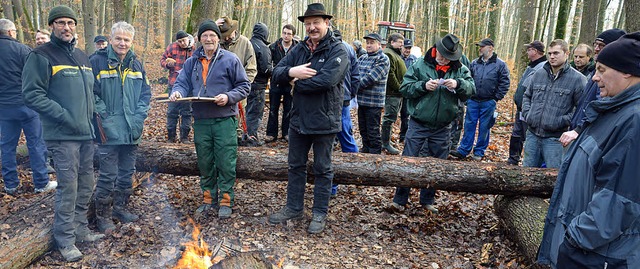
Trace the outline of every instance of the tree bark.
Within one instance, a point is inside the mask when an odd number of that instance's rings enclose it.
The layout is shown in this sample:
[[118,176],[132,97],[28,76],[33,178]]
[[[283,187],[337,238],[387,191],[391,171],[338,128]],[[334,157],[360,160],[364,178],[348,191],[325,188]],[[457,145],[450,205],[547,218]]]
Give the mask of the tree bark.
[[[523,195],[545,197],[550,197],[557,174],[556,169],[523,168],[504,164],[449,161],[439,159],[396,156],[346,153],[333,152],[334,183],[373,186],[396,186],[420,188],[432,186],[439,190],[469,192],[483,194]],[[168,173],[176,175],[199,175],[195,150],[192,146],[157,143],[143,143],[138,147],[137,170],[159,173]],[[287,152],[266,148],[248,148],[240,147],[238,151],[237,169],[237,177],[265,180],[287,181]],[[312,161],[307,170],[310,178],[313,178]]]
[[560,0],[560,4],[558,12],[556,28],[555,27],[554,39],[564,39],[565,37],[567,23],[570,10],[569,11],[570,7],[571,4],[569,0]]
[[173,4],[174,0],[166,0],[165,3],[166,4],[165,11],[165,29],[164,44],[164,48],[168,47],[172,42],[173,38],[173,34],[174,30],[175,30],[176,33],[179,29],[173,29],[172,29],[174,17],[173,19],[173,9],[174,5]]
[[85,49],[86,55],[91,55],[95,51],[95,47],[93,44],[94,37],[96,36],[97,23],[96,16],[96,6],[94,0],[82,0],[82,6],[84,18],[83,20],[84,28]]
[[[545,217],[549,206],[548,202],[541,198],[522,196],[518,197],[514,196],[498,196],[494,203],[494,209],[502,229],[508,239],[516,243],[521,252],[528,262],[535,264],[538,247],[541,243]],[[532,268],[545,268],[541,266]]]
[[597,34],[596,34],[598,18],[599,14],[600,0],[583,0],[583,10],[580,29],[579,42],[577,43],[582,43],[591,44],[594,40]]
[[637,16],[640,12],[640,3],[637,1],[628,0],[624,2],[625,8],[625,18],[626,28],[627,32],[633,32],[640,31],[640,17]]

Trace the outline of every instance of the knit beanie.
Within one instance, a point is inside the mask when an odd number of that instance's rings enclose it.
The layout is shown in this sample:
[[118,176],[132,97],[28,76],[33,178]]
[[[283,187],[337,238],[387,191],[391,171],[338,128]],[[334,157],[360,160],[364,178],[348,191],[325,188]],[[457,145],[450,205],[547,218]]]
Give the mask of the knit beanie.
[[597,61],[607,66],[623,73],[630,74],[637,77],[640,77],[640,32],[634,32],[623,36],[604,47],[597,57]]
[[48,25],[51,25],[56,19],[64,17],[73,19],[76,24],[77,22],[77,16],[75,12],[69,7],[65,5],[58,5],[50,10],[48,18]]
[[183,38],[188,37],[187,33],[185,31],[181,30],[177,32],[176,35],[176,40],[182,39]]
[[201,38],[202,33],[208,30],[211,30],[215,32],[221,40],[222,36],[219,28],[214,21],[209,19],[210,20],[205,20],[205,21],[201,23],[198,29],[198,39],[201,43]]
[[624,30],[614,28],[602,32],[602,33],[597,36],[596,40],[605,43],[605,45],[607,45],[612,42],[615,41],[626,33]]

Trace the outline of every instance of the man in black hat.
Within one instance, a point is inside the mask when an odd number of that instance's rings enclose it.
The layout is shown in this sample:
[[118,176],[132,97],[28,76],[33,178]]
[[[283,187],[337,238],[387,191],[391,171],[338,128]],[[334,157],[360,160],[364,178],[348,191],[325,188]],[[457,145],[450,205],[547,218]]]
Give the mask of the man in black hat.
[[580,135],[567,150],[563,163],[560,168],[546,218],[541,245],[538,254],[538,263],[549,264],[554,268],[640,268],[640,222],[640,185],[637,181],[640,172],[638,148],[640,148],[640,84],[640,31],[623,36],[610,43],[599,52],[595,71],[591,80],[599,85],[601,99],[593,101],[586,107],[583,129]]
[[[589,80],[583,90],[582,94],[572,118],[571,121],[570,131],[563,133],[559,140],[563,146],[566,146],[577,138],[577,137],[582,130],[582,126],[584,122],[585,110],[588,104],[592,101],[600,98],[600,89],[595,81]],[[614,28],[602,32],[595,40],[593,44],[594,52],[594,58],[596,61],[601,50],[610,43],[615,41],[626,33],[624,30]],[[596,70],[593,70],[588,78],[592,77]]]
[[308,233],[321,233],[325,227],[333,176],[332,165],[332,148],[337,133],[341,131],[341,112],[344,91],[341,84],[350,65],[346,49],[329,29],[331,15],[327,14],[322,3],[314,3],[309,5],[304,15],[297,18],[304,23],[308,37],[299,44],[292,48],[288,55],[274,68],[272,79],[278,83],[292,83],[293,104],[290,114],[287,201],[286,206],[268,217],[271,224],[283,223],[290,219],[303,217],[305,187],[307,175],[306,170],[309,151],[313,147],[315,184],[314,191],[313,217],[308,228]]
[[108,44],[108,40],[106,36],[99,35],[94,38],[94,44],[96,52],[98,50],[100,50],[106,48]]
[[91,121],[94,111],[94,96],[93,91],[94,77],[89,60],[84,52],[75,47],[77,41],[75,37],[77,22],[77,15],[69,6],[60,5],[49,10],[48,23],[52,31],[51,41],[35,48],[26,61],[22,76],[23,84],[22,89],[25,104],[39,114],[41,119],[44,139],[54,161],[58,184],[55,195],[55,211],[53,227],[53,237],[58,249],[66,261],[78,261],[84,255],[76,248],[75,243],[94,241],[105,236],[91,232],[88,227],[87,212],[95,183],[93,165],[94,149],[93,140],[95,136]]
[[[474,60],[469,67],[473,76],[476,89],[476,94],[471,97],[467,102],[467,109],[464,124],[464,134],[457,150],[452,151],[451,155],[461,159],[467,156],[473,150],[473,159],[479,161],[483,159],[490,140],[490,130],[495,122],[495,115],[496,105],[505,95],[509,89],[510,83],[510,75],[509,68],[503,60],[497,57],[497,55],[494,51],[494,42],[489,38],[485,38],[477,44],[481,56]],[[477,140],[474,147],[474,140],[476,132],[476,127],[478,127],[478,133]]]
[[[438,40],[434,46],[427,50],[425,56],[414,63],[406,72],[400,91],[407,100],[408,110],[410,116],[408,129],[402,156],[447,158],[449,152],[451,124],[458,111],[458,100],[465,101],[476,92],[470,70],[460,62],[462,55],[462,49],[456,36],[448,33],[444,38]],[[395,211],[403,211],[409,199],[410,188],[402,187],[397,187],[390,210]],[[435,188],[422,188],[420,194],[420,203],[423,208],[433,213],[437,213],[438,209],[434,206],[435,194]]]
[[518,165],[521,157],[522,151],[526,136],[527,125],[522,116],[522,105],[524,92],[526,88],[525,83],[532,74],[543,66],[547,59],[544,52],[545,47],[543,43],[537,40],[525,45],[527,56],[530,61],[519,81],[513,99],[517,109],[516,113],[515,120],[510,139],[508,164],[513,165]]

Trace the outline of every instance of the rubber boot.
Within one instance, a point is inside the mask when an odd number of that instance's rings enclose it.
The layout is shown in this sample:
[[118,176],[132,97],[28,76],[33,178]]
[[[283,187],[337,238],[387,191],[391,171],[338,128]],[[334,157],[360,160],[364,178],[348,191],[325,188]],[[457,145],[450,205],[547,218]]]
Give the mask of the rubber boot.
[[112,217],[112,198],[100,199],[96,198],[95,201],[96,218],[97,222],[97,227],[100,232],[105,234],[109,234],[113,232],[116,227],[113,222]]
[[397,155],[401,152],[399,150],[393,147],[390,143],[390,134],[391,130],[389,125],[389,127],[384,126],[386,127],[382,127],[381,137],[382,139],[382,148],[392,155]]
[[170,143],[175,143],[176,141],[176,130],[174,129],[168,129],[167,131],[168,135],[168,139],[167,142]]
[[128,211],[127,206],[130,196],[133,190],[129,189],[127,190],[116,190],[114,193],[113,217],[119,220],[120,222],[125,223],[137,221],[139,218],[139,216]]

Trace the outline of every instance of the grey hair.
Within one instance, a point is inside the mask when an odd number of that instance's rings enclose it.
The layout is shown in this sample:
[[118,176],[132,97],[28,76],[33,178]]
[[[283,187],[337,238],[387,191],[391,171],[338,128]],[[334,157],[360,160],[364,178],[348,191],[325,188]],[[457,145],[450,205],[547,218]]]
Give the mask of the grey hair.
[[135,35],[135,31],[134,27],[130,24],[124,21],[121,21],[114,24],[111,29],[111,36],[113,37],[119,31],[126,32],[124,33],[129,33],[133,36],[132,37]]
[[11,21],[7,19],[0,19],[0,34],[4,35],[8,35],[8,32],[11,30],[15,30],[16,28],[15,24]]

